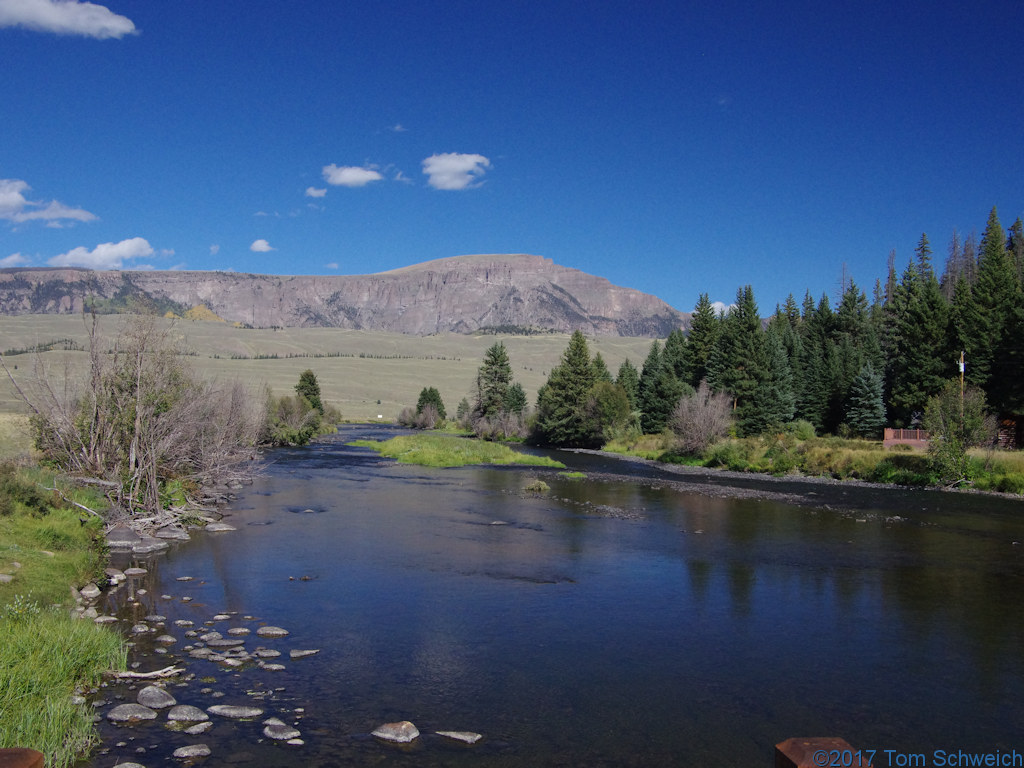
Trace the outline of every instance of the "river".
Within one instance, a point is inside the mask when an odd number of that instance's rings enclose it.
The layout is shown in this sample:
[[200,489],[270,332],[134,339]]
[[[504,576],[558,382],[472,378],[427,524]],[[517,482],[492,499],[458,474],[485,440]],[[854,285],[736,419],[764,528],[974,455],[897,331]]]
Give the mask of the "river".
[[[236,670],[189,659],[194,679],[167,687],[181,704],[253,703],[301,730],[303,745],[263,740],[259,723],[218,720],[206,734],[194,737],[168,731],[160,720],[131,727],[100,723],[104,749],[83,765],[100,768],[132,760],[148,766],[166,763],[173,748],[200,741],[211,746],[210,764],[269,766],[770,766],[774,744],[792,736],[840,736],[863,750],[876,750],[875,766],[896,765],[901,755],[923,754],[933,766],[936,752],[1024,752],[1024,502],[995,497],[674,473],[599,456],[557,452],[568,469],[587,473],[583,480],[532,468],[430,469],[396,463],[344,443],[357,437],[386,438],[396,430],[373,426],[344,426],[337,437],[307,448],[272,452],[265,473],[224,511],[236,532],[198,534],[164,554],[130,562],[147,568],[143,594],[129,604],[122,588],[107,607],[129,622],[155,613],[178,642],[156,658],[152,638],[139,638],[133,656],[144,670],[188,659],[178,621],[193,621],[196,628],[273,625],[289,629],[286,639],[259,641],[284,651],[284,669],[271,672],[251,665]],[[423,735],[408,748],[382,743],[368,734],[381,723],[410,719]],[[443,731],[477,731],[483,738],[471,747],[434,734]],[[102,692],[110,704],[135,695],[122,685]],[[288,649],[317,649],[319,654],[292,661]],[[551,487],[541,494],[523,490],[536,477]]]

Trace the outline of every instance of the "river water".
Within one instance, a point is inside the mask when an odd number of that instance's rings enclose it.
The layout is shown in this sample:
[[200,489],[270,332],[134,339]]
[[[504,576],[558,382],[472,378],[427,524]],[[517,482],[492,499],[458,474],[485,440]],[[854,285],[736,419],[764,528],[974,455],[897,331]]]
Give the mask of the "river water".
[[[224,669],[209,662],[189,661],[194,680],[167,686],[181,704],[259,703],[266,713],[298,725],[304,745],[287,745],[263,739],[259,722],[219,721],[202,737],[172,732],[161,721],[133,726],[100,725],[104,748],[86,765],[102,768],[131,760],[150,766],[167,763],[174,748],[202,741],[211,747],[210,765],[297,766],[769,766],[774,744],[792,736],[840,736],[863,750],[877,750],[875,766],[896,765],[902,755],[926,755],[922,765],[938,765],[934,752],[1024,752],[1024,502],[991,497],[685,475],[597,456],[562,452],[556,456],[585,479],[529,468],[432,469],[398,464],[344,443],[357,437],[385,438],[396,432],[385,427],[357,425],[314,447],[273,452],[266,472],[225,511],[236,532],[197,535],[165,554],[135,562],[149,569],[134,604],[115,593],[108,608],[129,622],[156,613],[179,642],[158,658],[151,639],[139,639],[133,657],[147,670],[186,659],[178,619],[216,627],[274,625],[290,630],[287,638],[257,642],[283,651],[284,670]],[[395,747],[367,735],[381,723],[408,719],[424,734],[410,747]],[[484,737],[471,747],[433,735],[444,730],[474,731]],[[103,693],[112,704],[135,693],[116,685]],[[546,494],[523,491],[535,477],[551,486]],[[291,661],[288,649],[319,649],[318,655]],[[743,484],[739,499],[726,487]]]

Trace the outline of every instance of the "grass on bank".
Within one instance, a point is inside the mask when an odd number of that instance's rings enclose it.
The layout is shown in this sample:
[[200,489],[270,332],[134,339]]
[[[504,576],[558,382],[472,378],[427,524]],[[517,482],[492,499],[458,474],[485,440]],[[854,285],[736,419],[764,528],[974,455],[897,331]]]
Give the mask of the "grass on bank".
[[76,687],[96,685],[105,670],[126,668],[126,652],[121,638],[115,632],[98,627],[90,621],[74,619],[64,609],[40,608],[34,600],[17,600],[4,606],[2,621],[4,641],[0,645],[0,710],[3,714],[0,732],[0,748],[27,747],[43,752],[47,768],[63,768],[70,765],[96,742],[91,707],[73,704],[71,697]]
[[[126,661],[122,639],[117,633],[69,615],[71,589],[97,578],[104,560],[101,548],[101,520],[64,502],[54,491],[54,475],[38,468],[0,463],[0,573],[12,578],[0,583],[0,747],[27,747],[43,751],[48,768],[69,766],[95,741],[91,708],[70,703],[75,686],[95,684],[105,670],[124,669]],[[89,492],[62,489],[66,496],[95,509],[101,500]]]
[[531,455],[515,451],[503,444],[472,439],[437,433],[417,433],[398,436],[382,442],[367,440],[352,441],[349,445],[371,448],[386,457],[395,459],[400,462],[436,467],[450,467],[481,464],[542,466],[564,469],[564,465],[547,457]]
[[[935,485],[938,481],[925,451],[904,446],[884,447],[880,441],[834,437],[814,437],[803,439],[786,432],[747,438],[730,438],[716,443],[699,456],[686,456],[675,452],[669,435],[650,435],[611,442],[604,447],[607,451],[659,461],[780,476],[790,474],[839,479],[856,479],[881,483],[924,486]],[[969,453],[973,470],[972,488],[1024,495],[1024,452],[972,448]]]

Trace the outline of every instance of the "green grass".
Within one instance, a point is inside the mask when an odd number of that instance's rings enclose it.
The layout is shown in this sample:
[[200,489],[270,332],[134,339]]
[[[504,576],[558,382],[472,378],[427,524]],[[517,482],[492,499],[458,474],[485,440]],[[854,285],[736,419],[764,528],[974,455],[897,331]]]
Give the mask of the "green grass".
[[47,768],[63,768],[70,765],[96,742],[91,707],[72,704],[71,697],[77,685],[97,685],[104,670],[125,668],[126,654],[121,638],[115,633],[98,627],[91,622],[73,619],[63,610],[38,608],[34,602],[21,600],[13,607],[9,602],[0,613],[0,631],[4,635],[0,647],[0,710],[3,726],[0,730],[0,748],[29,747],[44,752]]
[[[174,327],[181,335],[183,346],[196,353],[188,358],[202,375],[224,379],[239,378],[255,388],[268,385],[276,395],[292,394],[300,372],[308,368],[316,372],[324,401],[336,405],[349,421],[393,421],[403,407],[415,404],[422,387],[433,386],[439,390],[447,410],[453,415],[460,399],[472,396],[477,372],[487,348],[500,340],[508,349],[514,377],[525,389],[530,403],[567,346],[569,336],[560,334],[534,336],[449,334],[423,337],[392,333],[323,328],[241,329],[222,323],[177,321]],[[0,336],[6,349],[20,349],[57,339],[70,339],[85,346],[85,327],[80,316],[29,315],[0,317]],[[613,373],[627,356],[639,367],[650,349],[650,338],[601,337],[589,340],[592,354],[599,351]],[[74,376],[84,376],[87,352],[51,351],[40,357],[59,376],[66,360]],[[18,381],[28,384],[36,355],[24,354],[4,358]],[[6,377],[0,373],[0,412],[25,413]],[[101,317],[101,327],[105,336],[115,335],[123,316]],[[286,358],[288,354],[344,356]],[[278,355],[280,359],[254,359],[266,355]],[[251,359],[231,359],[233,354]]]
[[0,413],[0,461],[28,456],[32,449],[32,443],[28,427],[28,417],[22,414],[6,413]]
[[502,444],[435,433],[419,433],[411,435],[401,435],[383,442],[364,440],[354,441],[348,444],[374,449],[385,456],[401,462],[436,467],[449,467],[484,464],[514,465],[512,464],[564,468],[563,464],[549,458],[520,453]]
[[[84,620],[69,618],[70,586],[80,586],[96,578],[104,561],[99,541],[102,531],[100,520],[63,502],[53,491],[54,475],[38,468],[18,466],[0,463],[0,572],[14,577],[10,583],[0,583],[0,680],[0,747],[31,747],[44,753],[49,768],[68,766],[95,741],[90,709],[70,703],[70,695],[77,684],[95,684],[103,670],[125,667],[125,654],[120,636]],[[93,493],[63,489],[65,495],[95,509],[100,503]]]
[[586,479],[586,473],[579,471],[564,471],[558,473],[559,477],[573,480],[582,479]]

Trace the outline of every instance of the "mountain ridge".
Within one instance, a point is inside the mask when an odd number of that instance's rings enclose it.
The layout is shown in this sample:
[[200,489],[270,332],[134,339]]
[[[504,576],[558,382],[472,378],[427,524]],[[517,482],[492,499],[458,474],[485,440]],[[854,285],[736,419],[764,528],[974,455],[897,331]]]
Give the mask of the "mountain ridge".
[[550,258],[524,254],[477,254],[448,257],[365,275],[270,275],[234,272],[94,270],[70,267],[13,268],[0,270],[0,314],[78,314],[88,306],[101,311],[142,311],[179,314],[201,305],[227,321],[258,327],[329,327],[391,331],[409,334],[470,333],[494,329],[527,332],[570,332],[577,329],[589,334],[664,337],[674,328],[687,327],[689,317],[653,295],[614,285],[604,278],[556,264]]

